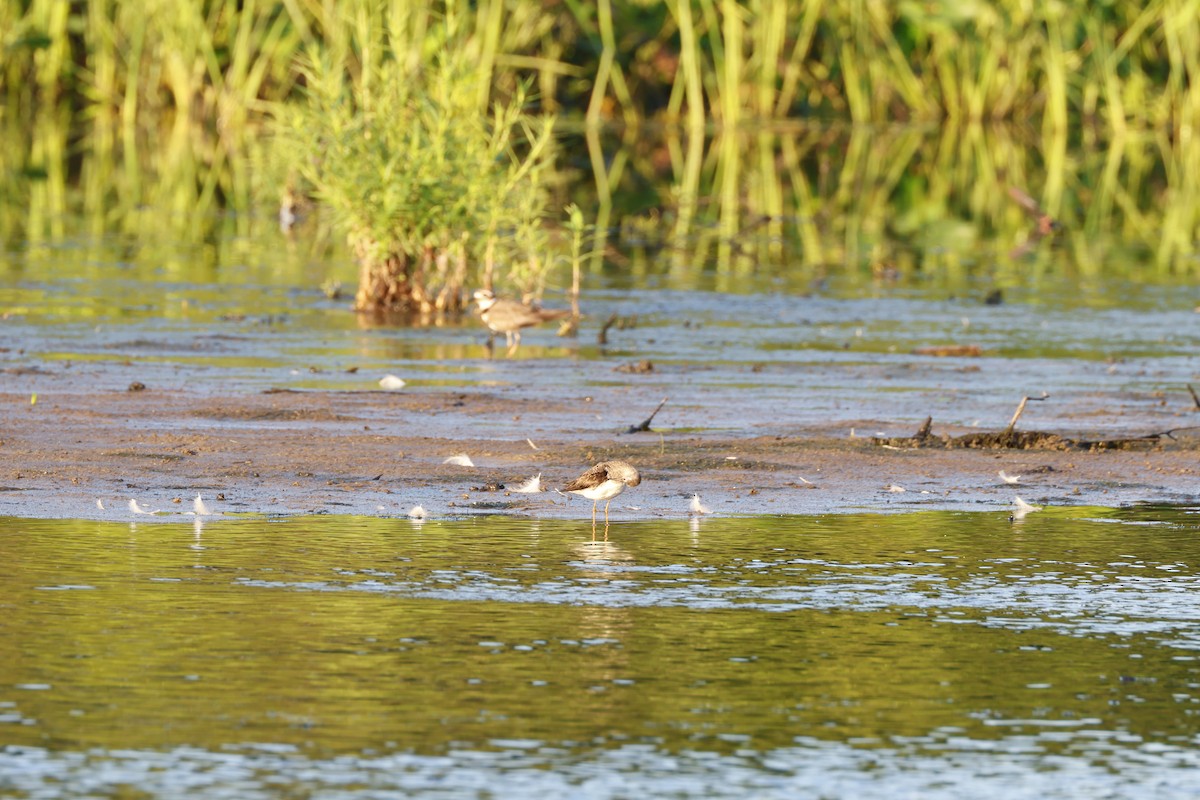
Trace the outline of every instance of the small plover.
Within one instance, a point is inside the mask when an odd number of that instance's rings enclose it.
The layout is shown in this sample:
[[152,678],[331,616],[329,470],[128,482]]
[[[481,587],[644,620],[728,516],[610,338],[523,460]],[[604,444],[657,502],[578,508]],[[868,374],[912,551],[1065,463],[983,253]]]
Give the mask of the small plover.
[[565,309],[542,309],[513,300],[497,298],[491,290],[481,289],[474,292],[473,296],[480,309],[482,321],[493,333],[505,333],[509,356],[514,355],[519,346],[521,329],[568,316],[571,312]]
[[611,500],[620,494],[628,486],[637,486],[641,481],[641,477],[637,469],[627,462],[616,460],[600,462],[563,487],[565,492],[577,494],[593,501],[592,523],[594,527],[598,502],[602,500],[606,501],[605,514],[605,523],[608,524],[609,507]]

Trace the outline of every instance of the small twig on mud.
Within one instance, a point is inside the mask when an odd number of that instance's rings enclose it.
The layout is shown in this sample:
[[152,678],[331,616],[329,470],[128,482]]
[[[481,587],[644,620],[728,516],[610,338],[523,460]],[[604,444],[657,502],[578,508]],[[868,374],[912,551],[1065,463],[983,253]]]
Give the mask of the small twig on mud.
[[665,404],[670,399],[665,397],[658,405],[650,415],[650,416],[638,425],[629,427],[626,433],[649,432],[652,419]]
[[615,311],[602,326],[599,331],[597,341],[599,345],[603,345],[607,344],[607,334],[609,329],[618,322],[618,316]]
[[1200,409],[1200,397],[1194,389],[1190,384],[1185,384],[1197,408]]
[[1146,439],[1158,437],[1158,438],[1165,437],[1173,440],[1176,438],[1172,435],[1178,431],[1199,430],[1200,426],[1185,426],[1187,427],[1174,428],[1159,432],[1147,434],[1142,437],[1136,437],[1139,438],[1146,438]]
[[1028,401],[1032,400],[1037,401],[1045,400],[1049,397],[1048,393],[1043,392],[1042,397],[1032,397],[1026,396],[1022,398],[1005,431],[1004,435],[1010,435],[1013,431],[1017,422],[1022,414]]

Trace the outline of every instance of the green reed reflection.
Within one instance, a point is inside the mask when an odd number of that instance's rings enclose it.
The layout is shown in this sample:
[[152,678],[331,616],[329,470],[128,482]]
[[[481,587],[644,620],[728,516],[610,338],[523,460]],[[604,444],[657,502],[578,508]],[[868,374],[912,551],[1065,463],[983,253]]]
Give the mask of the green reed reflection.
[[[537,85],[534,114],[556,113],[583,126],[589,165],[568,146],[558,155],[555,208],[574,200],[598,224],[595,270],[608,269],[639,278],[666,274],[674,285],[696,284],[705,269],[722,289],[735,289],[748,274],[784,274],[792,289],[848,272],[861,287],[905,279],[957,292],[981,275],[1003,288],[1054,276],[1072,281],[1117,277],[1166,282],[1195,275],[1200,203],[1193,178],[1200,163],[1194,136],[1198,26],[1192,6],[1180,2],[1116,3],[1097,8],[1003,2],[994,5],[718,2],[564,4],[548,7],[516,0],[314,4],[178,3],[160,0],[141,10],[105,2],[74,6],[54,2],[0,3],[5,61],[0,68],[0,235],[8,248],[116,233],[130,238],[133,259],[145,248],[219,248],[227,235],[243,240],[267,230],[296,170],[273,146],[267,119],[302,95],[301,56],[327,58],[336,75],[371,76],[374,64],[421,64],[437,45],[437,26],[452,22],[467,33],[452,45],[475,68],[469,92],[482,106],[519,96],[518,85]],[[323,230],[298,237],[307,257],[349,264],[351,256]],[[1008,192],[1026,192],[1063,230],[1032,241],[1033,222]],[[619,119],[619,144],[603,143],[604,123]]]
[[[618,247],[634,277],[666,272],[680,289],[695,285],[697,264],[714,271],[717,290],[735,291],[742,275],[769,273],[794,274],[799,267],[808,282],[829,275],[855,275],[861,281],[915,280],[960,291],[974,278],[991,275],[1000,286],[1025,285],[1043,275],[1083,279],[1128,278],[1157,282],[1192,273],[1195,264],[1188,239],[1200,219],[1196,191],[1176,165],[1196,157],[1189,146],[1166,153],[1154,137],[1128,135],[1107,149],[1069,146],[1057,134],[1042,140],[1018,129],[971,126],[926,130],[910,127],[877,130],[796,125],[753,133],[722,132],[710,139],[664,132],[662,140],[637,143],[622,185],[598,184],[603,196],[631,198],[640,184],[671,186],[671,192],[642,199],[655,208],[622,217]],[[1009,194],[1028,190],[1062,229],[1043,238],[1035,234],[1036,218]],[[1155,198],[1172,197],[1170,211]]]
[[[1063,148],[1004,128],[882,129],[795,126],[701,137],[665,130],[627,142],[588,132],[583,139],[600,177],[592,190],[576,184],[569,196],[583,207],[599,209],[598,239],[592,246],[591,274],[637,285],[659,276],[671,288],[744,292],[747,278],[775,278],[784,290],[804,292],[826,277],[865,292],[897,284],[942,294],[968,292],[980,284],[1036,290],[1043,282],[1093,285],[1115,280],[1170,284],[1195,275],[1194,232],[1200,221],[1200,198],[1189,177],[1200,162],[1200,146],[1189,140],[1168,146],[1153,137],[1129,134],[1105,150],[1088,144]],[[65,164],[64,133],[51,125],[37,150],[46,160],[38,177],[12,178],[0,203],[0,235],[18,252],[4,257],[5,273],[98,280],[118,270],[154,282],[187,281],[238,286],[261,272],[270,282],[312,288],[322,284],[354,285],[352,257],[316,213],[292,236],[278,231],[271,206],[227,215],[188,189],[172,198],[155,199],[127,191],[130,180],[145,181],[159,194],[174,184],[194,188],[201,165],[163,167],[184,153],[153,163],[126,162],[116,170],[101,157],[84,157],[85,175],[107,170],[110,178],[74,185]],[[1010,187],[1027,191],[1062,228],[1042,238],[1033,235],[1036,220],[1008,195]],[[571,281],[569,264],[559,263],[550,283],[565,288]],[[10,152],[20,149],[21,131],[7,131]]]

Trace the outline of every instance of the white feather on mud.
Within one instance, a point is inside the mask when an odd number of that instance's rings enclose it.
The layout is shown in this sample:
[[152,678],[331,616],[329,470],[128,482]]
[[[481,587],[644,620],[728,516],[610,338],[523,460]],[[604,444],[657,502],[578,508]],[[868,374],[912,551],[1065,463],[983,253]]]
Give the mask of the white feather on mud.
[[511,489],[512,492],[521,493],[539,493],[547,491],[547,485],[542,480],[542,474],[540,473],[535,476],[530,478],[518,486]]
[[159,513],[159,510],[148,510],[144,509],[138,504],[137,500],[131,498],[129,502],[129,507],[130,511],[136,514],[151,515]]

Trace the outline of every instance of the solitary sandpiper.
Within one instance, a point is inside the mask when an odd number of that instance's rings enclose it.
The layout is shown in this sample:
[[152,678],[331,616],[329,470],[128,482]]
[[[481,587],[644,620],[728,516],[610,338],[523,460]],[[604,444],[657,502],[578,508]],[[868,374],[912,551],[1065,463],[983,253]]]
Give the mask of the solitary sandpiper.
[[473,297],[479,306],[484,324],[494,333],[505,333],[508,348],[507,352],[509,356],[514,355],[520,345],[520,329],[568,316],[571,312],[564,309],[542,309],[513,300],[497,298],[491,290],[481,289],[474,292]]

